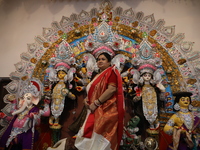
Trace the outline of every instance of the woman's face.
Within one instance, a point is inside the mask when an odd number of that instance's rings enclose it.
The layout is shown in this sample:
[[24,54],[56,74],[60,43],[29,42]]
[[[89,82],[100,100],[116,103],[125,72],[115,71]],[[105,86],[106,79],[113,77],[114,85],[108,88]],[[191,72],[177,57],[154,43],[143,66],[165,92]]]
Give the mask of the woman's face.
[[142,77],[143,77],[144,81],[150,81],[152,77],[153,76],[149,73],[145,73]]
[[99,55],[98,59],[97,60],[97,64],[98,68],[102,71],[109,67],[111,63],[109,62],[107,58],[103,55]]
[[65,72],[61,70],[61,71],[58,72],[58,78],[61,79],[65,79],[63,78],[67,75],[66,74]]

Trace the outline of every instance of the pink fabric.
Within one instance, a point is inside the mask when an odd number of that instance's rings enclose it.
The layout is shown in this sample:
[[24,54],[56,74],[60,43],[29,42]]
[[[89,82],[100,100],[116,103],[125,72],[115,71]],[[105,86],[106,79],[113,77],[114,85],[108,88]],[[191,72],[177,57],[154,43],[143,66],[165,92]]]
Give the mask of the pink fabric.
[[29,121],[29,116],[28,115],[26,116],[22,119],[19,119],[17,117],[13,125],[14,128],[23,128],[26,121]]
[[140,70],[148,67],[149,68],[153,68],[151,69],[156,70],[156,67],[152,66],[154,65],[149,64],[145,64],[141,66],[140,66],[138,70],[140,71]]
[[95,50],[94,50],[92,54],[94,54],[103,49],[104,49],[110,52],[110,54],[111,52],[113,57],[115,54],[112,49],[109,48],[105,46],[102,46],[100,47]]
[[70,69],[70,66],[67,64],[63,62],[61,62],[55,65],[55,69],[56,68],[59,66],[63,66],[69,69]]

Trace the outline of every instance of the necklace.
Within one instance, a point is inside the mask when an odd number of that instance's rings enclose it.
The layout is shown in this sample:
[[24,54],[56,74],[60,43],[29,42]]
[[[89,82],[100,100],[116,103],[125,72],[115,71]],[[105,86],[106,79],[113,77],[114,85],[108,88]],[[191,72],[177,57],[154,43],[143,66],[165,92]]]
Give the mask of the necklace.
[[27,106],[27,110],[26,108],[22,113],[18,114],[18,117],[16,117],[20,120],[22,120],[29,112],[31,108],[32,110],[33,106],[29,106],[28,108]]
[[180,108],[180,112],[186,113],[190,111],[186,108]]
[[188,112],[190,113],[183,113],[179,112],[178,115],[183,122],[185,126],[186,126],[189,131],[191,131],[193,127],[194,121],[194,115],[193,117],[192,113]]

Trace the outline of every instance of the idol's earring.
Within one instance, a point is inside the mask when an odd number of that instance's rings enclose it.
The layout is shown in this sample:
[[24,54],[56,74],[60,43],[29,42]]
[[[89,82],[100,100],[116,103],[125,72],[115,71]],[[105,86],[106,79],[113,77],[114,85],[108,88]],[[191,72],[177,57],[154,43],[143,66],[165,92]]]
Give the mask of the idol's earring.
[[190,104],[188,109],[191,111],[193,110],[193,106]]
[[151,79],[150,82],[152,85],[155,85],[156,83],[154,79]]
[[144,81],[143,77],[140,77],[139,82],[141,84],[145,83],[144,82]]
[[67,82],[68,78],[68,75],[65,75],[64,80],[64,82]]
[[174,106],[174,108],[177,112],[178,111],[180,110],[180,106],[177,102]]

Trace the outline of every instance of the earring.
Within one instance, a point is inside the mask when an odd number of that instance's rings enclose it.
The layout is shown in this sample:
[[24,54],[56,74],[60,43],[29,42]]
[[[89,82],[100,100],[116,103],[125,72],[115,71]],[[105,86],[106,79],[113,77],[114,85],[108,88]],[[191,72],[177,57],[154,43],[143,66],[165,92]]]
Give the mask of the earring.
[[180,110],[180,106],[177,102],[174,106],[174,108],[176,111]]
[[144,79],[142,77],[139,79],[139,83],[142,84],[144,83]]
[[157,82],[153,79],[151,79],[150,82],[152,85],[155,85],[156,83]]
[[66,76],[65,74],[64,81],[65,82],[67,82],[68,78],[67,74]]
[[188,109],[191,111],[193,110],[193,106],[190,104]]

